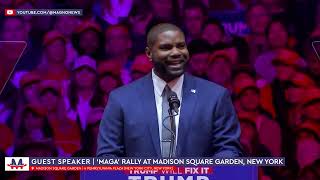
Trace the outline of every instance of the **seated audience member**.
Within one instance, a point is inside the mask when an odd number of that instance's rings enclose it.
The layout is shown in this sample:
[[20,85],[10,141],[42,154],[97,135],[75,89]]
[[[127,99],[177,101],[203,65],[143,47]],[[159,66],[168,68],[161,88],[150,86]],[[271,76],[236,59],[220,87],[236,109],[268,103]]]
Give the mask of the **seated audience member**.
[[[239,72],[235,77],[233,81],[233,93],[235,94],[236,98],[235,102],[237,111],[239,118],[243,118],[251,120],[254,123],[259,134],[259,139],[260,143],[267,147],[273,156],[281,156],[281,130],[278,123],[272,119],[271,115],[267,112],[261,107],[260,98],[260,89],[257,87],[255,79],[249,74],[245,72]],[[271,128],[274,132],[271,134],[269,134]]]
[[73,34],[72,43],[73,41],[73,46],[76,50],[80,57],[86,55],[91,57],[95,59],[101,59],[102,57],[104,42],[104,35],[102,29],[99,24],[92,20],[84,20],[79,24],[75,30],[75,33]]
[[43,42],[44,50],[44,57],[42,63],[38,66],[37,70],[41,77],[46,79],[67,80],[70,78],[70,73],[65,63],[66,59],[66,40],[62,34],[60,32],[56,31],[49,31],[49,32],[45,34]]
[[220,42],[224,42],[225,38],[225,31],[224,27],[221,23],[220,21],[213,19],[209,19],[209,20],[205,22],[203,26],[202,39],[203,39],[210,43],[210,45],[213,45]]
[[180,16],[179,9],[179,5],[177,0],[160,0],[156,1],[152,0],[147,0],[147,1],[150,5],[154,16],[154,20],[157,21],[163,22],[178,23],[179,18]]
[[184,24],[186,32],[186,40],[188,43],[193,40],[201,38],[203,30],[204,23],[207,19],[208,14],[207,9],[201,2],[197,1],[191,1],[185,3],[183,15]]
[[60,155],[64,156],[68,156],[80,149],[80,128],[76,123],[76,122],[71,120],[67,118],[66,110],[64,105],[62,93],[62,89],[61,85],[59,81],[51,80],[43,80],[40,85],[40,101],[43,106],[47,109],[47,117],[53,131],[55,145],[61,150]]
[[19,126],[19,130],[17,135],[16,144],[18,144],[28,142],[39,142],[49,140],[53,138],[53,135],[52,128],[49,123],[47,116],[47,110],[39,104],[27,104],[22,112],[21,119]]
[[130,36],[128,27],[122,24],[110,26],[106,29],[105,34],[106,41],[105,42],[105,52],[107,56],[107,59],[114,61],[120,64],[121,68],[121,77],[123,84],[127,84],[131,81],[130,76],[130,69],[132,62],[130,58],[131,56],[132,45],[132,41]]
[[132,44],[133,42],[134,46],[132,46],[132,53],[134,56],[138,54],[143,53],[145,52],[146,42],[146,38],[147,28],[154,16],[152,12],[152,10],[149,4],[147,3],[139,3],[139,1],[135,1],[133,5],[132,9],[128,18],[129,24],[130,24],[130,28],[129,28],[132,39]]
[[132,81],[136,80],[146,75],[151,72],[152,68],[153,68],[153,64],[152,63],[149,59],[145,54],[140,54],[136,56],[131,67],[131,75]]
[[208,80],[216,83],[230,90],[232,89],[231,85],[232,73],[232,65],[231,61],[227,56],[221,55],[214,55],[210,57],[209,56],[209,61],[207,71],[207,76]]
[[18,100],[15,115],[13,119],[12,127],[13,127],[15,133],[17,133],[21,118],[22,112],[24,109],[26,104],[40,104],[39,97],[39,85],[41,81],[41,77],[39,73],[32,71],[33,72],[28,72],[22,75],[19,82],[18,96]]
[[96,140],[98,135],[100,122],[104,111],[104,108],[102,107],[97,107],[92,109],[91,110],[90,114],[88,117],[88,125],[86,130],[82,139],[82,147],[80,151],[76,152],[73,156],[79,157],[88,156],[96,156],[97,142]]
[[[294,42],[294,38],[289,35],[288,29],[283,21],[279,20],[275,19],[277,20],[272,20],[267,27],[265,34],[267,41],[269,50],[268,50],[260,55],[255,59],[254,66],[256,70],[257,73],[262,77],[270,82],[275,78],[275,74],[276,74],[274,67],[272,65],[272,61],[276,54],[277,54],[278,50],[285,49],[291,49],[295,46]],[[305,62],[301,59],[302,63],[304,63]]]
[[106,60],[101,62],[98,66],[98,86],[94,97],[93,98],[93,102],[94,106],[101,106],[105,107],[107,103],[109,95],[110,92],[116,88],[122,86],[121,73],[121,66],[115,61]]
[[306,94],[309,94],[309,91],[315,88],[316,84],[314,80],[304,72],[297,72],[291,79],[287,86],[285,90],[285,98],[289,105],[288,108],[288,122],[287,122],[290,128],[293,128],[301,123],[302,119],[303,110],[302,109],[302,105],[304,102],[306,98]]
[[199,39],[191,41],[188,45],[188,48],[190,56],[190,58],[188,66],[188,71],[193,75],[206,79],[206,73],[208,66],[209,57],[211,52],[211,46],[207,41],[200,39]]
[[250,61],[253,66],[255,60],[261,53],[265,52],[268,48],[267,44],[267,40],[265,36],[265,30],[270,21],[271,18],[269,13],[266,7],[262,4],[257,3],[259,4],[253,4],[247,8],[246,13],[246,22],[250,30],[250,32],[246,38],[249,45],[250,51]]
[[75,60],[75,63],[71,73],[71,78],[70,83],[68,88],[67,97],[65,100],[68,117],[72,120],[76,121],[80,127],[83,132],[86,128],[87,124],[86,123],[88,114],[92,106],[94,94],[96,90],[97,82],[97,69],[95,60],[88,56],[82,56]]
[[[28,143],[26,142],[19,145],[16,148],[13,156],[24,157],[56,157],[58,156],[58,152],[53,142],[51,141],[44,141],[42,142],[36,142]],[[15,178],[18,179],[62,179],[64,178],[64,174],[63,172],[59,172],[51,173],[39,171],[35,171],[31,172],[21,172],[17,174]]]
[[72,40],[72,36],[81,21],[78,17],[74,16],[58,16],[56,20],[54,25],[54,29],[59,32],[65,37],[66,43],[66,59],[65,63],[68,68],[68,69],[72,69],[72,66],[75,58],[76,59],[78,55],[78,54],[74,47],[73,48]]
[[296,151],[295,157],[300,169],[302,169],[307,166],[313,164],[318,158],[319,160],[320,148],[320,125],[316,123],[312,122],[305,122],[296,128],[296,144],[295,153]]

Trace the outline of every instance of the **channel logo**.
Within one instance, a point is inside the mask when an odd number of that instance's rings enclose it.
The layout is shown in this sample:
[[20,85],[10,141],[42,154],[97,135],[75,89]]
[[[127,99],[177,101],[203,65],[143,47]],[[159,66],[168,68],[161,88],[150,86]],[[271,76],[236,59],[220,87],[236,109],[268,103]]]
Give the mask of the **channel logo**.
[[15,16],[16,14],[16,10],[12,9],[5,9],[5,16]]
[[29,157],[5,157],[5,171],[29,171]]

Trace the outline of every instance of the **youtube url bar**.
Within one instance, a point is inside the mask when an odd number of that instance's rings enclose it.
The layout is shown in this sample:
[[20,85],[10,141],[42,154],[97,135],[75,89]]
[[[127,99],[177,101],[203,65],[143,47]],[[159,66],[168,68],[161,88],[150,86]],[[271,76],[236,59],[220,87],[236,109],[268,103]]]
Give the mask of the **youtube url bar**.
[[83,14],[83,10],[81,9],[5,9],[5,16],[82,16]]

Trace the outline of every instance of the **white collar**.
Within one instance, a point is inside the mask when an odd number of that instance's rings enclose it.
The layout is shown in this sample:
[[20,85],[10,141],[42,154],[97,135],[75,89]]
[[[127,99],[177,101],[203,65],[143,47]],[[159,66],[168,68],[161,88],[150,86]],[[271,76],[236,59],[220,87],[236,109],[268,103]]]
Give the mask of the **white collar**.
[[171,89],[171,90],[175,92],[180,100],[181,102],[182,96],[182,87],[184,78],[184,74],[177,78],[173,80],[168,83],[155,74],[154,69],[152,69],[152,77],[153,83],[155,90],[157,96],[161,96],[164,89],[167,84]]

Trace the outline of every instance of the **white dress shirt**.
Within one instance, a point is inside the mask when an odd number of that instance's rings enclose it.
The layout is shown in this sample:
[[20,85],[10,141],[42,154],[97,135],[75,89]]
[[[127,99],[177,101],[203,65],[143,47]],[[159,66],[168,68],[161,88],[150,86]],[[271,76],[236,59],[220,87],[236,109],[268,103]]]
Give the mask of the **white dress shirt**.
[[[162,129],[162,93],[167,83],[168,85],[172,91],[173,91],[177,94],[179,101],[180,99],[180,105],[182,102],[182,88],[184,77],[184,75],[180,76],[180,77],[175,79],[168,83],[163,80],[154,73],[154,68],[152,71],[152,78],[154,89],[155,99],[157,111],[158,120],[160,143],[161,145]],[[176,116],[175,116],[176,134],[175,144],[177,145],[179,124],[180,110],[180,106],[179,108],[179,114]]]

